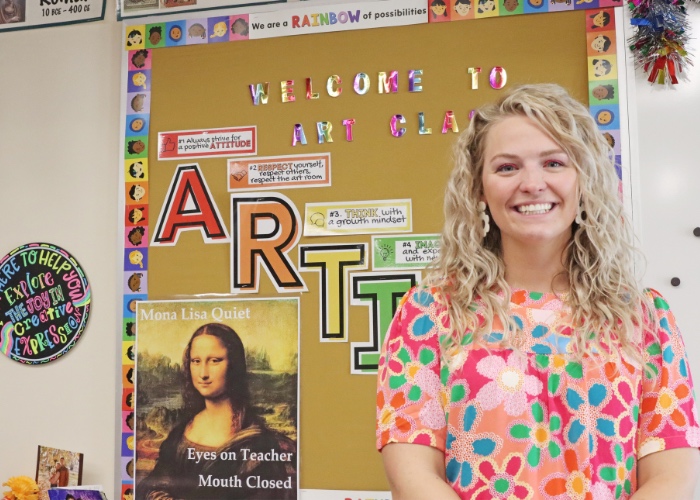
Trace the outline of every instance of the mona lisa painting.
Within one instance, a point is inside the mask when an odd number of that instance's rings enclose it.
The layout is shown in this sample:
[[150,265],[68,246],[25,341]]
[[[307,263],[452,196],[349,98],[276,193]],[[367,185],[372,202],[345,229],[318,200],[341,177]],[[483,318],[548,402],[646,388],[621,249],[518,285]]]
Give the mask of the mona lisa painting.
[[296,499],[298,484],[298,376],[299,320],[297,299],[242,299],[206,301],[139,301],[136,314],[135,499],[140,500]]

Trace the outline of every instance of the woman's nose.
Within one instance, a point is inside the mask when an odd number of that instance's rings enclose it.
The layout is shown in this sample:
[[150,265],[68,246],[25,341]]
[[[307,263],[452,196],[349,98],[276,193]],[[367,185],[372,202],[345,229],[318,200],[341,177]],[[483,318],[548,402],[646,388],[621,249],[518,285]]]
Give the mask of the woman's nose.
[[199,374],[200,378],[206,380],[209,376],[209,372],[208,368],[206,364],[202,364],[201,366],[200,364]]
[[544,190],[546,186],[546,184],[542,170],[538,168],[523,168],[521,171],[521,180],[520,189],[525,192],[536,192]]

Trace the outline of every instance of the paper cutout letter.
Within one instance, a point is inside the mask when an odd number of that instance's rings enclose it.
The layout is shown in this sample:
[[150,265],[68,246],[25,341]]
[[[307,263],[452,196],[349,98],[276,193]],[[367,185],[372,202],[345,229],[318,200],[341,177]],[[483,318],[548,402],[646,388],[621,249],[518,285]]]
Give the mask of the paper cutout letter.
[[306,287],[298,271],[287,255],[289,251],[297,245],[301,235],[301,219],[296,207],[290,199],[279,193],[268,193],[264,194],[231,195],[231,224],[232,228],[231,261],[231,293],[242,292],[257,293],[259,284],[259,267],[263,264],[277,291],[282,293],[306,291]]
[[299,268],[303,271],[315,271],[319,273],[320,287],[320,342],[326,342],[333,341],[348,342],[348,298],[346,294],[350,271],[367,269],[367,244],[362,242],[357,244],[311,245],[300,245],[299,250]]
[[159,216],[151,243],[152,246],[174,246],[177,242],[180,232],[188,230],[200,230],[205,243],[224,243],[230,240],[221,216],[198,164],[178,165],[174,174]]
[[421,280],[421,274],[419,270],[414,272],[407,272],[383,273],[379,272],[353,273],[351,280],[351,304],[370,308],[370,321],[369,342],[351,342],[351,374],[377,374],[381,346],[392,319],[396,311],[399,301],[406,292]]

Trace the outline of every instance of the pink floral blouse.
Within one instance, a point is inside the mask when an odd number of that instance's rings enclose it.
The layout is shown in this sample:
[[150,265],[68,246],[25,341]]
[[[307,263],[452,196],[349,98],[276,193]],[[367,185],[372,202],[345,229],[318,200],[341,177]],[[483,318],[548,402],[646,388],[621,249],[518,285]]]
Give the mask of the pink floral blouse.
[[447,365],[440,358],[439,337],[449,334],[447,310],[427,289],[414,288],[403,297],[385,340],[379,366],[377,405],[377,448],[396,442],[430,445],[444,452],[446,479],[462,499],[516,499],[599,500],[628,498],[635,490],[637,460],[658,450],[700,446],[700,431],[689,369],[682,339],[666,300],[655,290],[645,291],[653,302],[660,326],[646,334],[644,351],[646,371],[621,355],[606,361],[592,355],[577,363],[568,349],[570,328],[566,326],[569,310],[558,295],[513,291],[510,311],[526,337],[522,355],[500,345],[502,334],[497,324],[487,339],[489,349],[472,346],[469,333]]

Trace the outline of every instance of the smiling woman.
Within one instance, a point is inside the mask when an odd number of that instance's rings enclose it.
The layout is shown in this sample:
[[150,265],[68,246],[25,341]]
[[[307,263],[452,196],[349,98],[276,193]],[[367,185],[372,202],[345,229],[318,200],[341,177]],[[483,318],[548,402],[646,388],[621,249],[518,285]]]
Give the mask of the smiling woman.
[[377,440],[395,499],[454,498],[539,498],[552,499],[691,498],[700,465],[700,430],[682,338],[667,302],[656,290],[639,290],[634,275],[634,254],[628,220],[619,197],[612,150],[585,107],[556,85],[540,84],[515,88],[494,104],[479,108],[456,145],[456,163],[445,194],[445,223],[440,242],[440,252],[423,284],[409,291],[400,302],[385,339],[379,366],[377,409]]

